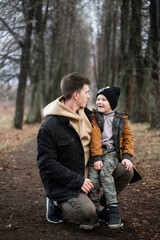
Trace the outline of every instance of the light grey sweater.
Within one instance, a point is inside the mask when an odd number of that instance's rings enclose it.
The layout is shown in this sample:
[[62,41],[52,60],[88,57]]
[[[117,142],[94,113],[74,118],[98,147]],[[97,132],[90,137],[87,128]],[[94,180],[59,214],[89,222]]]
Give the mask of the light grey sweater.
[[107,113],[105,113],[103,114],[104,120],[104,125],[102,135],[102,146],[107,146],[109,148],[114,148],[113,136],[112,131],[112,126],[114,115],[114,111],[111,112]]

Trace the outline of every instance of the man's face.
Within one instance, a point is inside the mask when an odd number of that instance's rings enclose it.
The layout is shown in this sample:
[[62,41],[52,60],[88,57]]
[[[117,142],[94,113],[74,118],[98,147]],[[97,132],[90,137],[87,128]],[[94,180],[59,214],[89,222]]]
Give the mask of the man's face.
[[111,112],[112,110],[109,102],[106,97],[102,94],[99,94],[96,101],[96,104],[99,112],[103,113],[107,112]]
[[86,105],[90,97],[89,96],[89,87],[86,83],[81,90],[77,93],[77,104],[79,108],[83,107],[83,109]]

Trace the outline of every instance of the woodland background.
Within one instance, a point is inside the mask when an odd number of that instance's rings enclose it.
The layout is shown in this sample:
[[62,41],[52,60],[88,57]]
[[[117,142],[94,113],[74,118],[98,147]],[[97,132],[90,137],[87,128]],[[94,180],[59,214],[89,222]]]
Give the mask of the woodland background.
[[[137,239],[144,240],[160,240],[160,223],[159,219],[160,197],[160,115],[160,0],[42,0],[0,0],[0,194],[0,239],[9,240],[37,240],[41,239],[86,240],[133,240]],[[58,225],[48,223],[45,217],[45,193],[40,179],[36,161],[36,136],[42,120],[41,111],[46,104],[53,100],[61,94],[59,88],[61,77],[73,71],[83,72],[92,82],[90,94],[91,98],[88,106],[91,108],[95,103],[95,94],[97,89],[109,85],[118,85],[123,89],[119,101],[119,109],[129,112],[130,125],[135,135],[135,152],[132,160],[143,178],[143,180],[126,187],[119,199],[119,204],[124,228],[115,231],[109,230],[105,224],[100,224],[100,227],[88,233],[79,230],[78,225],[68,222]]]
[[[138,123],[149,122],[151,128],[160,128],[160,63],[159,59],[160,45],[160,1],[158,0],[91,0],[19,0],[0,0],[0,101],[4,102],[7,100],[13,103],[15,108],[14,121],[14,127],[18,129],[22,128],[24,120],[27,123],[36,123],[41,122],[41,109],[48,103],[60,95],[59,83],[62,77],[70,72],[77,71],[86,74],[92,82],[92,102],[95,102],[94,94],[98,88],[104,87],[108,85],[118,85],[122,88],[122,92],[119,104],[119,108],[129,113],[130,119],[133,123]],[[24,119],[24,111],[27,107],[27,112]]]

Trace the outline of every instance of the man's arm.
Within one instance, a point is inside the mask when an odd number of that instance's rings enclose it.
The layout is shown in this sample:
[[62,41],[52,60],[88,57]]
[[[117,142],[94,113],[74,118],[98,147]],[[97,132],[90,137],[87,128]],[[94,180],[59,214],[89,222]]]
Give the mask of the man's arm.
[[82,191],[87,194],[88,192],[89,194],[90,190],[94,188],[94,187],[91,180],[87,178],[85,178],[85,180],[81,188]]
[[39,168],[43,173],[61,184],[65,185],[69,188],[81,188],[84,182],[85,178],[79,174],[71,170],[64,166],[59,162],[57,160],[57,152],[55,144],[53,140],[54,138],[52,134],[51,133],[50,129],[47,128],[47,126],[44,126],[40,128],[37,138],[37,148],[38,152],[37,157],[37,163]]

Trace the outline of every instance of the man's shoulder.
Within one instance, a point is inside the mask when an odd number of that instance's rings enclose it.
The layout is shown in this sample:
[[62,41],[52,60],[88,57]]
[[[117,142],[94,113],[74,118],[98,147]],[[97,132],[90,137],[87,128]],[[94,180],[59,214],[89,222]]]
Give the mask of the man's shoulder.
[[43,125],[47,125],[51,126],[54,125],[55,126],[62,123],[67,122],[70,120],[68,118],[64,116],[54,115],[47,115],[44,120]]
[[44,122],[48,122],[57,121],[59,116],[55,115],[47,115],[44,120]]

